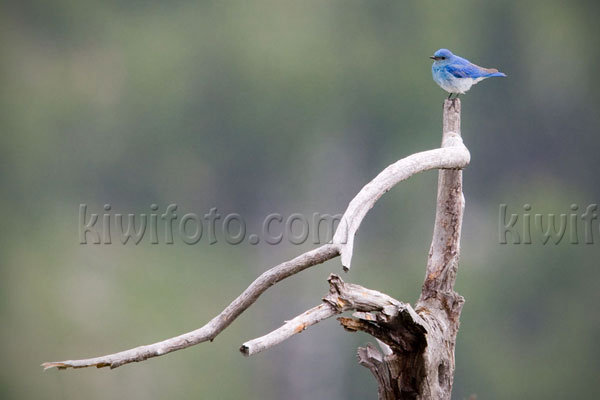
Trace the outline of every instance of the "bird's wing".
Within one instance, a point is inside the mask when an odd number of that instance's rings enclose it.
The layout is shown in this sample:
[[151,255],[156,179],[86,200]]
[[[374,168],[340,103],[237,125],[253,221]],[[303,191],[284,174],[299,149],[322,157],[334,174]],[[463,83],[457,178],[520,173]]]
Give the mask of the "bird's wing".
[[471,77],[468,70],[466,65],[456,64],[451,64],[453,65],[448,65],[446,68],[448,72],[452,75],[457,78],[467,78]]
[[495,68],[487,68],[479,66],[475,64],[470,64],[477,68],[485,74],[491,74],[500,72]]
[[448,72],[455,77],[460,78],[477,78],[489,76],[491,74],[499,72],[497,69],[490,69],[481,67],[476,65],[469,62],[464,63],[458,63],[452,64],[447,67]]

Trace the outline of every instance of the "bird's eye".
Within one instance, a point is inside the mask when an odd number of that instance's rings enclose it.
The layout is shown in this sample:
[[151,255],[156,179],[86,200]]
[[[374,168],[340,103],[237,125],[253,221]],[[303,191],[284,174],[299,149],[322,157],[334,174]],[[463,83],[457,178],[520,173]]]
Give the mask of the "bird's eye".
[[443,56],[442,55],[441,59],[444,60],[447,58]]

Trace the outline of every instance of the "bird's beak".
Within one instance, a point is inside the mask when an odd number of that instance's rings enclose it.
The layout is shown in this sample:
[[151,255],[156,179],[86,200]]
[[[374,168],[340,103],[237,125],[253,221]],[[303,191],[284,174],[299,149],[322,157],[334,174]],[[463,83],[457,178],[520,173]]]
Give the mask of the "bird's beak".
[[436,60],[436,57],[432,56],[428,57],[433,60]]

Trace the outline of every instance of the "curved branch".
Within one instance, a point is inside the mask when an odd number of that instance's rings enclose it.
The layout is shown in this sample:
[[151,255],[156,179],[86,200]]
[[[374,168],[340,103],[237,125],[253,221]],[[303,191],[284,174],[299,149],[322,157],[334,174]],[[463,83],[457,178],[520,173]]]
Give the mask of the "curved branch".
[[402,159],[390,165],[365,186],[361,190],[350,203],[341,220],[332,241],[341,246],[341,263],[345,270],[350,269],[353,252],[354,237],[364,217],[380,197],[398,183],[409,178],[417,173],[433,169],[457,169],[464,168],[470,162],[470,153],[463,143],[459,134],[450,132],[445,139],[442,148],[417,153]]
[[238,297],[218,315],[201,328],[163,341],[100,357],[85,359],[42,363],[44,369],[55,367],[60,369],[73,368],[80,368],[94,366],[99,368],[108,366],[112,369],[131,362],[139,362],[154,357],[159,356],[204,342],[211,341],[234,321],[238,316],[255,302],[261,294],[265,292],[269,287],[286,278],[312,266],[322,263],[339,255],[338,245],[327,244],[276,266],[263,273]]
[[[386,343],[393,352],[384,356],[372,347],[359,348],[359,363],[370,369],[378,381],[379,399],[450,400],[455,368],[455,345],[464,298],[454,291],[460,253],[460,242],[465,201],[462,190],[462,170],[442,169],[439,173],[435,222],[432,240],[427,262],[426,276],[419,299],[414,308],[423,322],[418,324],[410,323],[414,318],[409,315],[397,325],[379,322],[379,314],[369,318],[369,313],[355,313],[355,318],[338,318],[341,324],[350,331],[363,331]],[[453,146],[458,142],[456,136],[460,135],[461,103],[458,98],[444,101],[443,116],[442,146]]]
[[344,269],[349,270],[352,256],[354,236],[367,212],[384,193],[390,190],[393,186],[419,172],[434,169],[450,169],[463,168],[469,163],[470,155],[459,135],[450,133],[445,139],[442,148],[417,153],[400,160],[389,166],[364,187],[350,203],[334,235],[332,242],[276,266],[263,273],[237,298],[218,315],[201,328],[163,341],[104,356],[94,358],[42,363],[44,369],[56,367],[60,369],[89,367],[94,366],[115,368],[128,363],[141,361],[212,340],[227,327],[244,311],[248,308],[272,285],[303,270],[341,255]]

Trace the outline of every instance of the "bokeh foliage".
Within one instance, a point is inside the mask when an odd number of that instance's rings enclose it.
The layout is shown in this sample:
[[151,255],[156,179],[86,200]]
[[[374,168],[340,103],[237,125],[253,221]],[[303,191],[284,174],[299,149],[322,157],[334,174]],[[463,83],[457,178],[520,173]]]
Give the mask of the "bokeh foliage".
[[[3,218],[0,255],[0,398],[261,398],[316,399],[375,398],[375,384],[368,371],[355,363],[354,352],[368,337],[346,334],[331,320],[263,355],[245,359],[236,351],[240,343],[278,326],[279,322],[315,305],[326,290],[325,276],[341,269],[335,260],[275,287],[213,343],[117,370],[40,371],[42,361],[103,354],[168,337],[198,327],[214,315],[267,266],[299,253],[307,246],[200,244],[82,246],[78,244],[78,205],[85,202],[98,213],[107,201],[116,212],[148,213],[150,204],[177,203],[183,212],[205,213],[211,207],[242,213],[253,227],[269,212],[338,213],[369,178],[399,157],[439,145],[443,92],[431,81],[429,54],[445,46],[481,65],[499,68],[510,77],[482,82],[463,98],[463,137],[473,156],[465,175],[466,214],[458,291],[467,298],[457,350],[456,398],[509,399],[594,398],[600,395],[595,379],[600,371],[598,302],[600,231],[594,245],[498,245],[498,206],[506,202],[513,213],[529,202],[536,212],[568,213],[570,204],[600,203],[599,112],[600,13],[596,2],[572,1],[288,1],[56,1],[4,1],[0,6],[0,172]],[[368,216],[358,238],[352,272],[343,278],[409,301],[417,298],[431,235],[436,175],[429,173],[406,182],[383,198]]]

